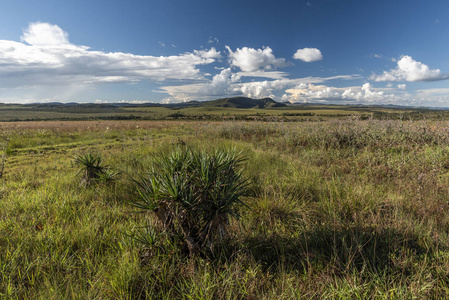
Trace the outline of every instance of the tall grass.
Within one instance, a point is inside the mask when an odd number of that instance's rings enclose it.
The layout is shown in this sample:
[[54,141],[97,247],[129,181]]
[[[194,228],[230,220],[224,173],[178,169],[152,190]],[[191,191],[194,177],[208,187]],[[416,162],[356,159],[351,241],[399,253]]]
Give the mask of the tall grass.
[[[445,121],[364,121],[352,119],[345,121],[286,123],[151,123],[123,122],[110,134],[103,134],[106,122],[83,130],[52,127],[45,138],[21,139],[46,128],[6,128],[1,137],[10,137],[8,155],[0,188],[0,298],[35,299],[110,298],[114,299],[163,298],[271,299],[314,298],[447,298],[449,268],[449,201],[449,123]],[[227,239],[215,242],[214,255],[185,256],[183,243],[161,236],[159,231],[144,230],[155,221],[151,214],[136,214],[130,203],[140,196],[131,179],[146,175],[152,165],[154,156],[179,148],[179,139],[189,147],[210,153],[217,148],[234,147],[248,159],[242,163],[243,175],[250,180],[254,194],[241,198],[247,205],[235,207],[239,220],[229,219]],[[93,185],[81,189],[76,178],[77,167],[71,164],[71,157],[86,151],[99,152],[110,167],[122,173],[113,185]],[[75,144],[67,136],[76,132]]]

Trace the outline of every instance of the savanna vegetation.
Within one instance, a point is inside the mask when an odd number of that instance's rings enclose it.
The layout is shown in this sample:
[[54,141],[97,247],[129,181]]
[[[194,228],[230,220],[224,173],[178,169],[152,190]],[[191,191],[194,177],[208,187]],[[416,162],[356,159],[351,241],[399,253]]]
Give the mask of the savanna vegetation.
[[448,298],[449,291],[449,122],[441,119],[412,120],[396,117],[380,120],[355,115],[344,119],[314,120],[300,122],[186,121],[96,121],[12,122],[0,124],[0,298],[11,299],[375,299]]
[[123,120],[169,120],[236,121],[294,122],[313,121],[321,121],[331,119],[345,119],[356,114],[363,119],[396,119],[405,120],[440,119],[449,117],[449,110],[439,109],[415,108],[394,106],[336,105],[314,104],[289,104],[276,102],[270,98],[256,99],[241,97],[233,97],[201,102],[195,101],[170,104],[156,104],[152,103],[140,104],[121,103],[109,104],[76,103],[10,104],[0,104],[0,122],[41,121],[53,121],[58,120],[62,121]]

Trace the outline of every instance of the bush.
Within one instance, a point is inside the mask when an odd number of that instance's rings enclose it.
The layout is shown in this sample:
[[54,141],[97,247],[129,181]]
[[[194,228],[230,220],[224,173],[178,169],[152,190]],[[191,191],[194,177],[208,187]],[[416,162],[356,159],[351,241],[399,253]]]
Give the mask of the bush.
[[82,174],[82,184],[89,185],[94,182],[102,181],[106,182],[110,182],[114,181],[117,174],[119,173],[112,172],[109,166],[103,166],[103,160],[100,154],[85,153],[85,154],[78,156],[74,157],[74,163],[81,167],[77,174]]
[[198,253],[201,248],[207,246],[212,249],[215,241],[224,239],[227,235],[227,227],[230,217],[238,217],[238,208],[244,204],[240,198],[248,193],[248,185],[241,172],[241,166],[244,159],[237,151],[219,149],[209,153],[207,152],[183,147],[177,149],[170,153],[155,158],[150,173],[136,181],[140,197],[132,203],[141,210],[153,212],[168,233],[180,237],[188,248],[190,255]]

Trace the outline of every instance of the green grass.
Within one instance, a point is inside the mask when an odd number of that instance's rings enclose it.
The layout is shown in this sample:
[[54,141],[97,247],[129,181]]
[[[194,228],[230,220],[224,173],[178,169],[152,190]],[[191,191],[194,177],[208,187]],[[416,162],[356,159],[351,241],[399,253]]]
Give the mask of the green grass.
[[[9,137],[4,173],[0,181],[0,298],[11,299],[212,299],[284,299],[301,298],[338,299],[447,298],[449,293],[449,134],[447,121],[393,121],[355,120],[290,123],[234,122],[131,122],[12,123],[0,132],[1,143]],[[154,157],[185,144],[193,149],[207,150],[234,147],[247,158],[242,167],[255,193],[242,199],[248,205],[239,208],[240,219],[231,219],[228,229],[229,239],[217,244],[214,251],[191,257],[184,252],[182,244],[168,238],[151,214],[137,212],[130,203],[139,197],[134,181],[149,171]],[[100,153],[105,164],[120,173],[114,182],[83,186],[77,176],[78,166],[73,164],[73,157],[87,152]],[[139,236],[148,238],[147,244],[139,240]]]
[[85,121],[94,120],[193,120],[226,121],[230,120],[267,121],[318,121],[332,119],[345,119],[349,116],[357,115],[361,118],[412,120],[430,119],[441,120],[447,118],[448,110],[434,110],[422,108],[414,108],[379,106],[333,105],[297,104],[286,107],[250,108],[240,108],[212,106],[213,102],[198,104],[187,106],[177,105],[169,106],[144,105],[84,104],[73,105],[51,104],[29,104],[25,105],[13,104],[0,104],[0,122],[35,121],[44,121],[55,120],[70,121],[81,120]]

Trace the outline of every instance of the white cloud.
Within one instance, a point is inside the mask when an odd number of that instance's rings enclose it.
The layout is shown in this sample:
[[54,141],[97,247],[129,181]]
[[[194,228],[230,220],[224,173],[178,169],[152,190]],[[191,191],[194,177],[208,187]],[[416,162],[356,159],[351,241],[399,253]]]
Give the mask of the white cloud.
[[303,61],[306,62],[312,62],[319,61],[323,59],[323,57],[320,50],[316,48],[305,48],[301,49],[298,49],[294,55],[293,56],[294,59],[298,59]]
[[340,76],[336,76],[324,78],[322,77],[310,77],[291,79],[285,78],[276,80],[268,81],[269,80],[261,81],[249,82],[236,84],[235,88],[239,90],[244,96],[249,97],[257,98],[270,97],[277,98],[273,94],[280,91],[285,91],[286,89],[297,88],[303,88],[310,84],[322,83],[331,80],[339,79],[346,80],[359,78],[359,75],[342,75]]
[[274,97],[272,93],[274,91],[272,90],[277,90],[276,85],[277,82],[269,81],[264,81],[260,82],[254,82],[243,84],[240,89],[241,93],[245,96],[251,98],[255,98]]
[[240,80],[240,76],[232,73],[230,68],[222,70],[219,74],[215,75],[210,83],[205,84],[203,88],[199,92],[200,95],[209,96],[215,96],[228,95],[236,92],[232,92],[232,84]]
[[200,57],[210,59],[217,59],[221,58],[221,53],[214,48],[212,47],[211,49],[207,50],[194,50],[194,54],[198,55]]
[[389,71],[384,71],[382,75],[372,75],[370,79],[377,81],[406,81],[410,82],[423,81],[433,81],[444,80],[449,79],[449,75],[443,73],[438,69],[432,70],[426,65],[420,62],[416,61],[410,56],[406,55],[401,58],[397,63],[397,68],[393,69]]
[[230,67],[221,71],[220,74],[215,75],[209,83],[203,83],[161,87],[161,92],[166,92],[171,96],[164,101],[177,102],[181,102],[191,100],[209,100],[212,98],[218,98],[238,95],[255,98],[271,97],[275,99],[280,100],[275,94],[281,92],[285,92],[285,89],[297,87],[305,88],[310,83],[321,83],[332,80],[344,80],[359,79],[360,75],[344,75],[322,78],[324,77],[309,77],[292,79],[284,78],[274,80],[270,80],[246,82],[241,82],[242,76],[245,72],[232,73]]
[[416,91],[418,95],[427,96],[433,95],[431,96],[440,95],[445,95],[449,96],[449,88],[436,88],[432,89],[421,89]]
[[358,103],[373,104],[381,104],[402,103],[410,100],[410,95],[402,92],[397,94],[391,93],[386,93],[384,89],[378,88],[373,88],[370,83],[366,83],[361,86],[345,87],[334,87],[323,85],[307,84],[309,85],[301,85],[295,88],[287,89],[283,98],[292,102],[314,102],[318,101],[323,102]]
[[172,56],[162,56],[136,55],[129,53],[93,51],[87,47],[71,44],[68,39],[68,34],[56,25],[45,23],[32,23],[24,32],[22,39],[23,43],[6,40],[0,40],[0,75],[3,79],[0,83],[0,88],[29,87],[47,85],[55,86],[82,85],[95,83],[128,82],[133,82],[145,80],[157,81],[172,80],[206,80],[205,75],[196,66],[212,63],[222,55],[214,48],[207,50],[196,50],[192,53],[184,53]]
[[[346,75],[327,77],[288,78],[288,73],[276,70],[290,64],[283,58],[276,58],[270,46],[259,49],[244,47],[232,51],[228,46],[229,56],[228,65],[222,64],[222,68],[214,66],[216,70],[212,78],[206,73],[200,71],[199,66],[213,63],[222,58],[222,53],[214,48],[197,50],[170,56],[135,55],[130,53],[95,51],[87,47],[70,43],[68,34],[56,25],[45,23],[32,23],[25,29],[20,42],[0,39],[0,95],[4,102],[17,101],[61,101],[77,99],[81,89],[94,94],[95,84],[120,83],[134,83],[142,81],[169,82],[155,92],[168,94],[164,102],[178,102],[194,100],[208,100],[221,97],[242,95],[255,98],[272,97],[278,100],[305,101],[311,102],[370,103],[382,104],[386,103],[409,104],[430,103],[429,99],[444,106],[449,100],[447,89],[419,90],[413,97],[406,92],[407,85],[402,82],[390,83],[382,88],[376,88],[367,82],[362,86],[333,87],[324,84],[329,81],[361,79],[360,75]],[[397,63],[397,68],[379,75],[373,75],[372,79],[378,81],[420,81],[449,79],[448,75],[444,74],[438,69],[434,70],[408,56],[403,56]],[[293,57],[305,61],[314,61],[322,59],[321,51],[314,48],[304,48],[297,51]],[[210,41],[219,42],[214,37]]]
[[291,89],[287,89],[286,93],[291,95],[289,98],[290,101],[295,102],[299,101],[302,102],[308,102],[320,100],[341,100],[342,98],[343,89],[336,88],[332,87],[329,87],[325,85],[317,85],[310,83],[306,85],[303,84]]
[[228,45],[226,47],[229,53],[229,59],[231,66],[235,66],[239,68],[245,72],[252,72],[260,70],[273,70],[277,68],[284,67],[289,65],[284,58],[276,58],[273,53],[272,49],[269,47],[265,47],[262,49],[257,49],[246,47],[241,48],[237,48],[234,53]]
[[208,44],[214,44],[214,43],[218,44],[219,42],[218,38],[217,38],[210,36],[209,35]]
[[416,91],[414,102],[415,105],[427,106],[438,107],[442,107],[449,108],[449,88],[434,88],[432,89],[421,89]]
[[361,79],[360,75],[344,75],[329,77],[309,77],[292,79],[286,78],[279,79],[247,82],[241,82],[242,78],[238,75],[243,72],[232,73],[230,67],[215,75],[209,83],[201,83],[162,87],[159,92],[167,93],[171,96],[164,100],[165,103],[195,100],[207,100],[238,95],[255,98],[271,97],[278,101],[304,102],[341,103],[349,104],[353,103],[372,104],[386,104],[449,107],[449,88],[419,90],[415,93],[411,94],[402,89],[405,85],[399,85],[380,88],[373,87],[369,82],[359,86],[334,87],[323,84],[333,80],[348,80]]
[[201,89],[205,87],[203,83],[197,83],[195,84],[190,84],[171,86],[162,86],[159,90],[155,90],[152,92],[165,93],[169,94],[169,97],[164,98],[160,103],[170,103],[185,102],[193,100],[200,100],[196,97]]
[[47,23],[42,23],[38,22],[36,23],[31,23],[28,28],[24,30],[23,34],[21,38],[22,41],[34,46],[52,46],[56,47],[69,44],[68,38],[68,34],[56,25],[52,25]]
[[279,71],[270,71],[256,70],[258,71],[248,72],[238,72],[237,74],[242,77],[258,77],[263,78],[278,79],[282,79],[287,77],[285,76],[289,75],[285,72]]
[[274,97],[273,94],[277,91],[282,91],[289,87],[293,87],[300,84],[307,82],[319,82],[323,79],[319,78],[307,77],[309,78],[291,79],[285,79],[258,81],[242,83],[238,84],[236,87],[244,96],[252,98]]

